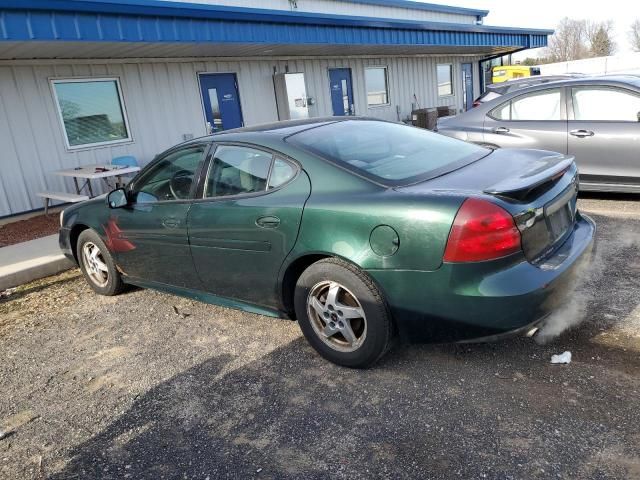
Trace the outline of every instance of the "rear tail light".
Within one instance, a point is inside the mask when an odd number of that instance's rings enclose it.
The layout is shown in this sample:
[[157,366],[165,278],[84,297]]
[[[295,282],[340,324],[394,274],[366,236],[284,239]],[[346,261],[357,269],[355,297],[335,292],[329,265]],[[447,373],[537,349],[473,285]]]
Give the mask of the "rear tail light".
[[481,102],[479,100],[475,100],[473,103],[473,108],[477,107],[481,105]]
[[470,198],[465,201],[456,215],[448,240],[444,255],[444,262],[473,262],[490,260],[506,256],[522,250],[520,232],[516,226],[513,218],[507,211],[493,203],[485,200]]

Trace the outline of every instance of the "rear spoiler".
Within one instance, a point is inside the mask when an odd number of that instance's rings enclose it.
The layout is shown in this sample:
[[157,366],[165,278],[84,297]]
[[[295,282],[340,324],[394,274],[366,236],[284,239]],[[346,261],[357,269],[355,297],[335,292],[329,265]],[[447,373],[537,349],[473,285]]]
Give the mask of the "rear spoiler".
[[544,161],[542,166],[535,166],[530,170],[522,172],[519,176],[505,179],[490,187],[483,191],[488,194],[522,198],[527,196],[528,192],[543,184],[558,178],[574,164],[574,156],[557,155],[542,158]]

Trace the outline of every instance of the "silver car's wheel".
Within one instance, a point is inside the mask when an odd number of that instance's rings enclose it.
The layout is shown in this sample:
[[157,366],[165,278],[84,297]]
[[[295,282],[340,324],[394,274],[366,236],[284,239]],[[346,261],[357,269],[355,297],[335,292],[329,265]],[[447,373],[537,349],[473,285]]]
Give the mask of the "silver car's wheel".
[[102,253],[95,243],[88,241],[82,247],[83,262],[88,278],[97,286],[101,288],[105,287],[109,281],[109,269],[105,261]]
[[314,331],[323,343],[331,348],[340,352],[354,352],[360,348],[366,339],[367,331],[367,322],[365,312],[356,296],[341,284],[333,281],[324,281],[318,283],[311,288],[307,301],[307,313]]

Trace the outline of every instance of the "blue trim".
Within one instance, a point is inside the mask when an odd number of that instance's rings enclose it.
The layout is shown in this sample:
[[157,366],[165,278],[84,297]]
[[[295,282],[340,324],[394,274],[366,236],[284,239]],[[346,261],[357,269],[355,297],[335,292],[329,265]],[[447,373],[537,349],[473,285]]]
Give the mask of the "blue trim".
[[296,44],[422,45],[445,46],[485,46],[533,48],[547,45],[547,36],[554,31],[438,22],[426,22],[294,12],[260,9],[216,6],[168,1],[146,0],[0,0],[0,41],[60,41],[173,42],[218,42]]

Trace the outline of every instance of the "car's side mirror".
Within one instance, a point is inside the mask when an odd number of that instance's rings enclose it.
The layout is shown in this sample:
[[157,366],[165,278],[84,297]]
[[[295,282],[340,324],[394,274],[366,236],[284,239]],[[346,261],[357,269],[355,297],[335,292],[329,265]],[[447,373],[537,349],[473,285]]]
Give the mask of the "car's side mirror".
[[109,208],[114,209],[120,208],[124,207],[128,205],[128,199],[126,190],[123,188],[119,188],[108,193],[107,200]]

